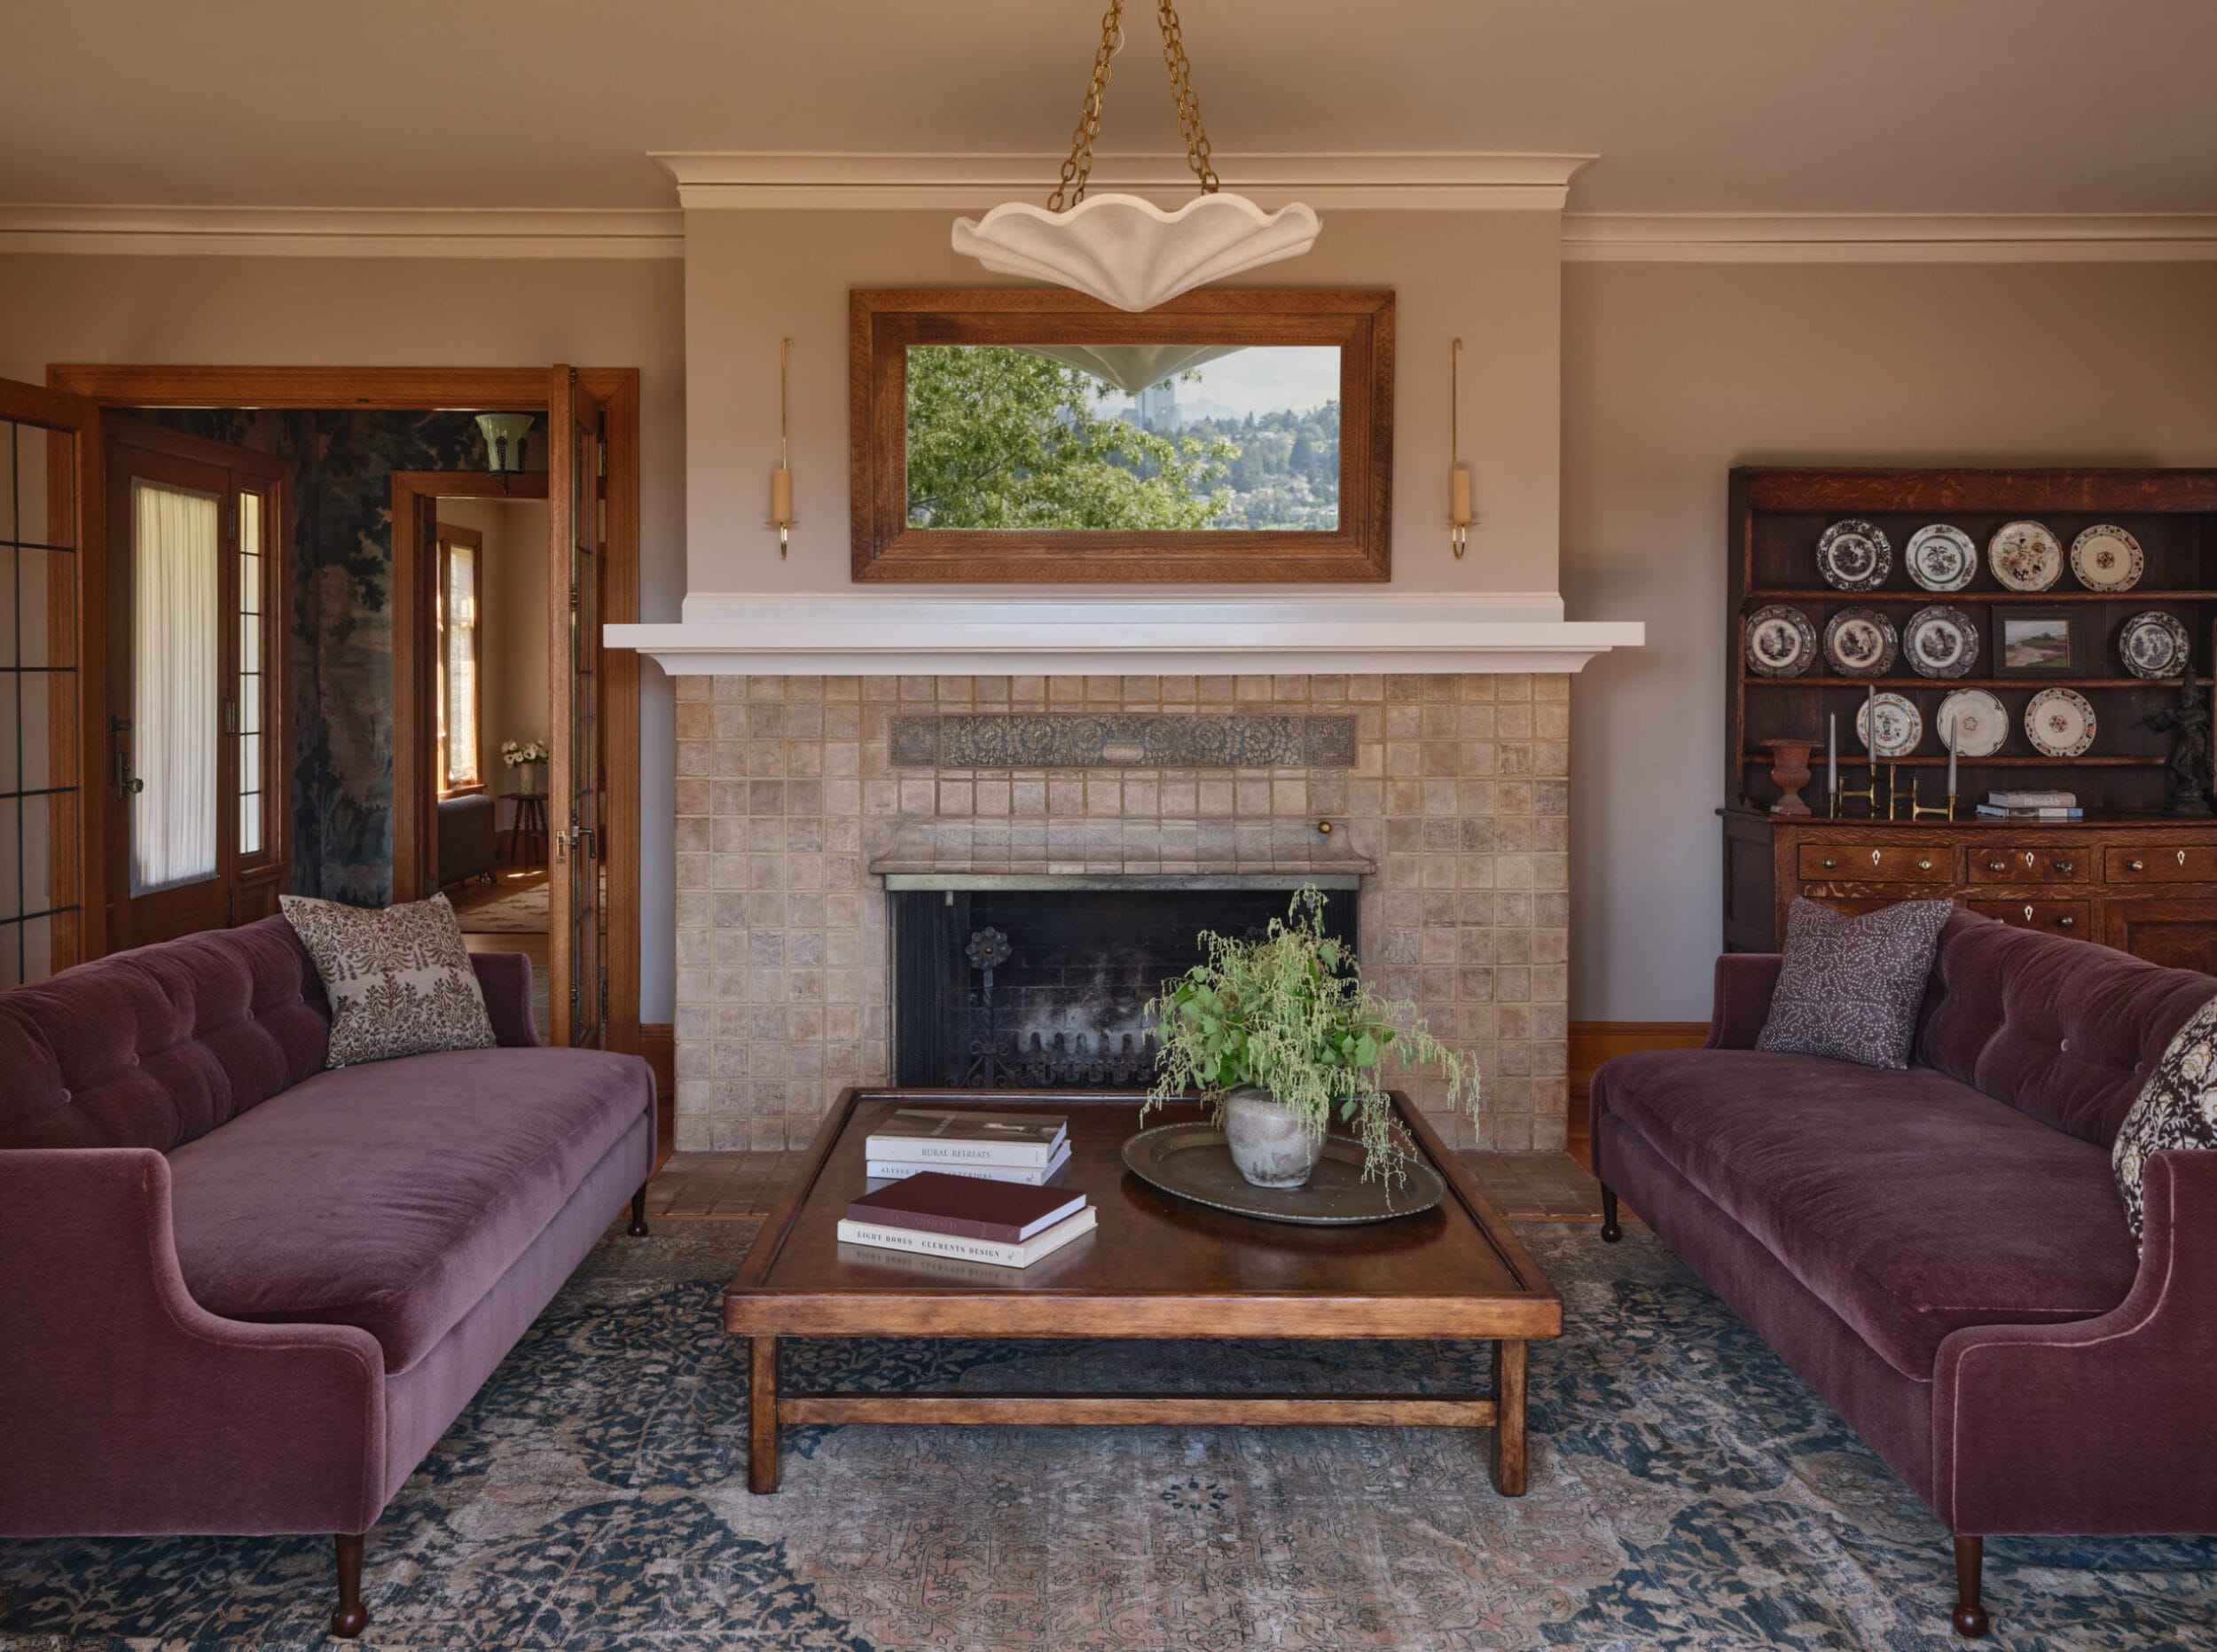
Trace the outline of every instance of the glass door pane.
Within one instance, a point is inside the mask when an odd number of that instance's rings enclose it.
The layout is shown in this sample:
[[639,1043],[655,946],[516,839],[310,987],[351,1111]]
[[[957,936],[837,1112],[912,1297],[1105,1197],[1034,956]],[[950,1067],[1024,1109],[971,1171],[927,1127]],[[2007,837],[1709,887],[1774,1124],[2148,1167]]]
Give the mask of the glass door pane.
[[132,490],[133,631],[131,737],[133,776],[141,785],[131,799],[129,879],[134,896],[212,878],[216,873],[218,831],[218,718],[220,630],[219,549],[221,498],[215,496],[137,478]]

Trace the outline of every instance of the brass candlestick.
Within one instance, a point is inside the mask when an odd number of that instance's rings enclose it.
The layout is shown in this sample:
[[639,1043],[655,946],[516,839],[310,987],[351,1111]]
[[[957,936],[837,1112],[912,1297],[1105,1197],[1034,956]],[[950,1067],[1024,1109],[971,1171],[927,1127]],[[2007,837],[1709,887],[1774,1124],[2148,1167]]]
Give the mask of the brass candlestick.
[[1876,766],[1874,762],[1867,767],[1867,786],[1862,788],[1840,787],[1833,793],[1830,813],[1837,818],[1841,814],[1840,804],[1843,800],[1860,798],[1868,803],[1872,819],[1877,818],[1878,803]]
[[1912,821],[1923,818],[1941,818],[1953,821],[1958,799],[1955,792],[1948,793],[1944,806],[1925,806],[1921,803],[1916,783],[1913,776],[1910,803]]

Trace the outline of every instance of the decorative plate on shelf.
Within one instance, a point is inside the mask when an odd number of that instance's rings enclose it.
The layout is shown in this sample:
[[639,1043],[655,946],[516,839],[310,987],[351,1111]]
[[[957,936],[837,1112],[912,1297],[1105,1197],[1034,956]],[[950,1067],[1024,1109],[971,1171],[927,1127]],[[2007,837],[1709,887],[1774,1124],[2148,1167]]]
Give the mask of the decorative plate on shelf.
[[2190,657],[2190,638],[2185,626],[2174,615],[2152,609],[2129,617],[2119,630],[2119,649],[2124,668],[2133,676],[2148,679],[2166,678],[2183,675]]
[[1966,534],[1949,524],[1934,523],[1916,530],[1905,547],[1905,565],[1912,579],[1922,588],[1948,593],[1966,588],[1975,576],[1978,562],[1976,546]]
[[2065,758],[2081,756],[2091,747],[2096,732],[2096,719],[2093,709],[2084,697],[2071,689],[2052,686],[2034,695],[2026,707],[2024,718],[2026,735],[2037,750],[2050,757]]
[[2021,592],[2039,592],[2051,588],[2061,575],[2064,557],[2060,542],[2052,532],[2038,521],[2018,521],[2004,524],[1989,540],[1988,560],[1996,579],[2009,590]]
[[1983,689],[1967,688],[1955,691],[1942,699],[1935,713],[1934,726],[1943,749],[1952,748],[1963,759],[1980,759],[1995,755],[2006,745],[2009,722],[2004,707],[1996,696]]
[[1816,554],[1820,575],[1832,587],[1845,591],[1870,591],[1882,585],[1892,568],[1892,549],[1884,533],[1868,521],[1843,520],[1828,528],[1819,540]]
[[1795,677],[1806,672],[1819,656],[1819,640],[1815,627],[1806,613],[1790,606],[1774,605],[1758,609],[1746,620],[1746,658],[1749,669],[1762,677]]
[[1899,638],[1892,621],[1876,610],[1866,607],[1851,607],[1841,610],[1831,618],[1825,630],[1823,646],[1826,657],[1839,674],[1858,677],[1880,677],[1892,668],[1899,654]]
[[[1921,742],[1923,732],[1921,716],[1913,702],[1895,693],[1881,693],[1868,699],[1856,712],[1856,735],[1873,756],[1884,761],[1911,756]],[[1877,736],[1874,743],[1871,728],[1875,715]]]
[[1915,611],[1902,627],[1903,651],[1913,672],[1929,677],[1951,678],[1968,675],[1978,662],[1980,649],[1979,632],[1976,619],[1962,607],[1935,604]]
[[2144,552],[2135,537],[2123,528],[2108,524],[2099,524],[2088,528],[2074,539],[2069,552],[2070,568],[2081,584],[2089,590],[2123,591],[2137,584],[2144,569]]

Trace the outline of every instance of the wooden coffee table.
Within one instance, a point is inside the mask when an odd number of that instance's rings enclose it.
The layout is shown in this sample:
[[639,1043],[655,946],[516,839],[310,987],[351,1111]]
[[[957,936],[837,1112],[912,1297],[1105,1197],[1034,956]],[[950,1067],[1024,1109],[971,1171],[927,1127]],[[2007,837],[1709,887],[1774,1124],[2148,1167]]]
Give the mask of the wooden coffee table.
[[[1561,1298],[1473,1180],[1416,1110],[1396,1094],[1398,1116],[1449,1188],[1444,1205],[1418,1215],[1352,1227],[1295,1226],[1220,1212],[1162,1193],[1125,1170],[1119,1149],[1140,1126],[1137,1092],[847,1090],[819,1132],[795,1184],[771,1217],[725,1295],[726,1331],[750,1338],[750,1490],[777,1491],[779,1427],[790,1424],[1367,1425],[1491,1429],[1492,1480],[1505,1496],[1525,1491],[1526,1345],[1561,1334]],[[1264,1338],[1492,1340],[1492,1390],[1489,1394],[1193,1395],[991,1393],[783,1393],[779,1389],[779,1340],[787,1336],[1034,1338]],[[1066,1185],[1088,1194],[1100,1213],[1097,1230],[1026,1270],[1015,1270],[840,1244],[835,1225],[864,1186],[864,1138],[897,1108],[918,1101],[1067,1115],[1073,1144]],[[1148,1126],[1203,1116],[1190,1105],[1150,1112]]]

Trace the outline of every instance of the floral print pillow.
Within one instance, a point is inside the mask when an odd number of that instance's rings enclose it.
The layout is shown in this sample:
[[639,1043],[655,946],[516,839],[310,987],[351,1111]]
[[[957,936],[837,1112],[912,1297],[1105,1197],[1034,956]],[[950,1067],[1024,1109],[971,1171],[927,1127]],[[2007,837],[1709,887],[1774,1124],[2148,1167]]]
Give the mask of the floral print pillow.
[[2112,1169],[2136,1246],[2143,1237],[2143,1184],[2146,1163],[2156,1153],[2171,1149],[2217,1149],[2217,998],[2213,998],[2179,1030],[2123,1122],[2112,1151]]
[[1954,909],[1948,901],[1904,901],[1863,915],[1847,915],[1806,897],[1796,897],[1789,910],[1782,962],[1765,1025],[1758,1037],[1758,1050],[1826,1057],[1884,1069],[1907,1067],[1939,934]]
[[333,1014],[325,1065],[331,1069],[427,1053],[492,1047],[497,1041],[453,910],[445,896],[379,909],[357,908],[330,901],[286,895],[280,897],[281,909],[322,976]]

